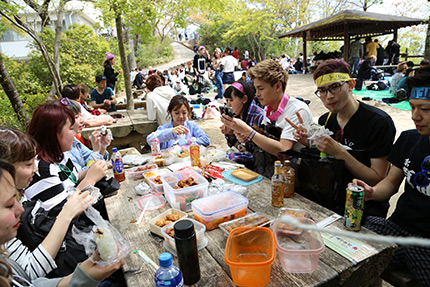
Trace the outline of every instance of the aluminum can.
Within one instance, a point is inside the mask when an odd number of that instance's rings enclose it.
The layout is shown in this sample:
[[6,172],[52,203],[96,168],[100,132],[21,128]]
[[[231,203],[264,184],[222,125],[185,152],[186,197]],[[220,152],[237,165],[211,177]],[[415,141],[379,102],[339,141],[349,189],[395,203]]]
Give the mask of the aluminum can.
[[356,185],[352,185],[346,188],[346,199],[344,219],[344,225],[348,230],[355,231],[359,231],[361,226],[361,220],[363,215],[364,203],[364,188]]
[[155,157],[161,155],[160,142],[158,138],[157,137],[150,139],[151,152],[153,157]]

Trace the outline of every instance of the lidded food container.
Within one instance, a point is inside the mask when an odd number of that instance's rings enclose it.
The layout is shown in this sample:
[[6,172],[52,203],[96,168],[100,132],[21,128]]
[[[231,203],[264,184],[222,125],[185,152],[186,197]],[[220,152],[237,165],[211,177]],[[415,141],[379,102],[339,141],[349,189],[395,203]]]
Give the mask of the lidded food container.
[[[161,176],[161,178],[163,183],[164,193],[167,200],[172,207],[186,212],[191,211],[191,204],[194,200],[202,198],[207,196],[208,188],[208,181],[202,176],[192,169],[188,168],[183,170],[177,171],[173,173]],[[188,179],[194,181],[194,184],[190,181],[188,182],[194,185],[185,184],[181,184]]]
[[247,198],[233,191],[227,191],[209,196],[202,199],[199,199],[192,202],[192,209],[196,220],[204,224],[207,230],[212,230],[218,227],[221,223],[245,216],[247,212],[248,202]]

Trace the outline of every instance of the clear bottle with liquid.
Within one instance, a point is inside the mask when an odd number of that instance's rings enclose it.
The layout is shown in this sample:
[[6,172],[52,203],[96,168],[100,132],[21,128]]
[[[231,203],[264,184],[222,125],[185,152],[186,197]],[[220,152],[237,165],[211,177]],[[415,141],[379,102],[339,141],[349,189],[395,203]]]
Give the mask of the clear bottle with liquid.
[[324,152],[320,152],[320,157],[319,161],[323,162],[327,162],[330,160],[327,158],[327,154]]
[[272,206],[277,207],[282,207],[284,203],[284,183],[282,173],[282,165],[280,161],[275,161],[274,166],[274,174],[271,179],[272,183]]
[[291,197],[294,195],[295,181],[295,172],[293,168],[291,167],[291,163],[289,160],[285,160],[282,169],[282,173],[284,181],[284,197]]
[[172,255],[169,253],[163,253],[159,255],[159,262],[160,268],[156,271],[155,278],[155,283],[156,287],[163,287],[167,286],[172,287],[180,287],[184,286],[183,278],[181,272],[177,266],[173,265],[172,260]]
[[125,179],[125,174],[124,167],[121,154],[115,146],[113,149],[112,147],[112,155],[111,159],[113,172],[114,174],[114,178],[120,182],[124,181]]
[[194,137],[192,137],[191,140],[190,150],[190,154],[191,166],[195,166],[199,167],[201,166],[200,159],[200,148],[198,144],[197,143],[197,139]]

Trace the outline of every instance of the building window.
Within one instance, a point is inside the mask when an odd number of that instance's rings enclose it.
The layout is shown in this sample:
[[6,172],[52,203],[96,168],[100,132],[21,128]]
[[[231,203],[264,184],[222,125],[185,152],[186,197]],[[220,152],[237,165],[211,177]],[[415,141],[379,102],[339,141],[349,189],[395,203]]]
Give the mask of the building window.
[[0,40],[1,42],[14,41],[24,41],[29,39],[25,36],[21,35],[16,32],[12,30],[7,30],[1,35]]

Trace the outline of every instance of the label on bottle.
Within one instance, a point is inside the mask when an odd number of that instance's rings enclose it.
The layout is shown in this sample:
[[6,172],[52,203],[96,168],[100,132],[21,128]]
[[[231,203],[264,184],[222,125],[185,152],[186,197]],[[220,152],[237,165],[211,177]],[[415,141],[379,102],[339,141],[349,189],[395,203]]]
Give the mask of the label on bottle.
[[184,286],[182,274],[180,271],[177,276],[173,278],[169,279],[162,279],[155,277],[155,283],[157,287],[169,286],[172,287],[182,287]]
[[151,152],[153,157],[161,155],[160,143],[158,138],[154,138],[150,140]]
[[115,155],[112,159],[112,167],[115,179],[116,179],[120,182],[125,180],[125,174],[123,162],[121,157],[117,157],[117,155]]
[[282,207],[284,203],[284,196],[283,192],[284,186],[281,180],[272,182],[272,206],[277,207]]
[[200,167],[200,149],[198,145],[191,145],[190,148],[190,154],[191,166],[196,166]]

